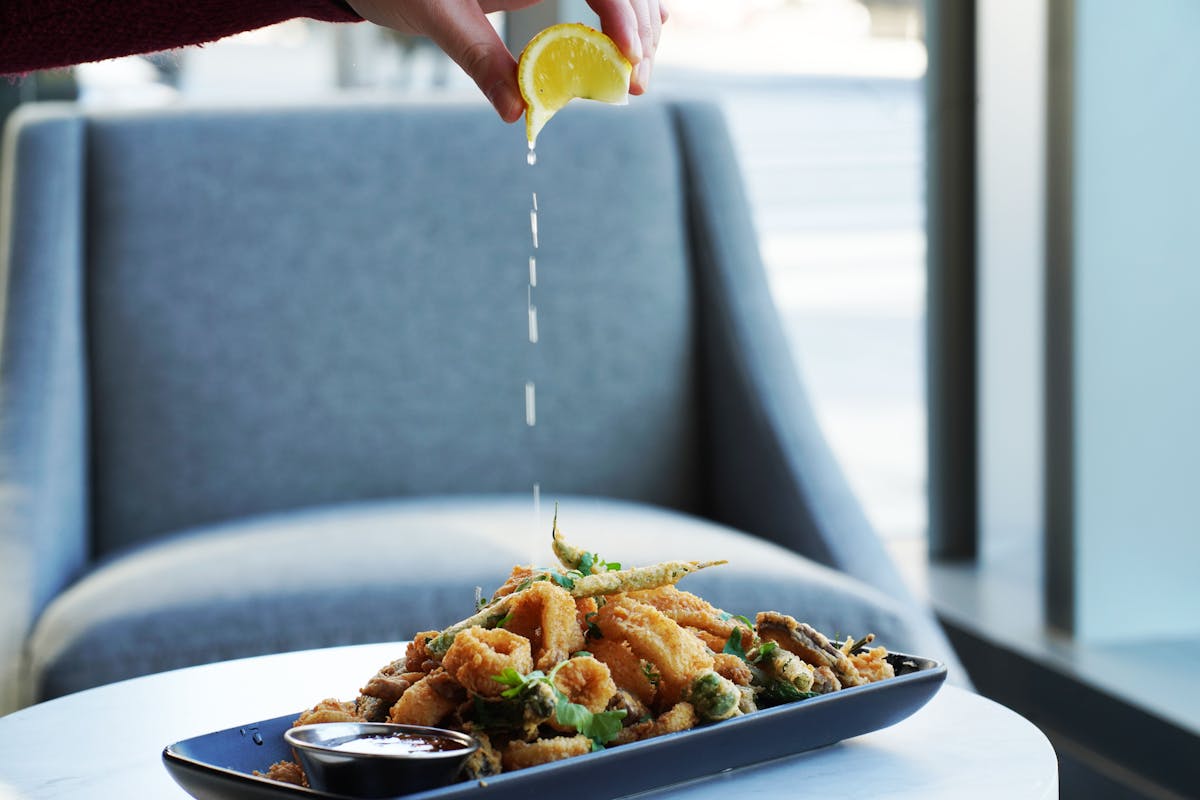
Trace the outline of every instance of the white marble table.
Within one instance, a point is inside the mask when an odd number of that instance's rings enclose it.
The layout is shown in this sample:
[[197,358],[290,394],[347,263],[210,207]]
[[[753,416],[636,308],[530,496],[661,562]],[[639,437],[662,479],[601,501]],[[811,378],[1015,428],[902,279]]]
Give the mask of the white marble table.
[[[161,764],[161,749],[167,744],[203,733],[291,713],[324,697],[354,698],[364,678],[403,651],[403,645],[388,644],[348,647],[261,657],[184,669],[102,687],[34,706],[0,719],[0,800],[59,798],[86,800],[187,799]],[[909,718],[889,728],[814,751],[643,794],[638,797],[709,800],[750,793],[757,797],[852,797],[867,791],[872,798],[1057,798],[1057,758],[1042,732],[1014,712],[976,695],[945,685],[928,705]]]

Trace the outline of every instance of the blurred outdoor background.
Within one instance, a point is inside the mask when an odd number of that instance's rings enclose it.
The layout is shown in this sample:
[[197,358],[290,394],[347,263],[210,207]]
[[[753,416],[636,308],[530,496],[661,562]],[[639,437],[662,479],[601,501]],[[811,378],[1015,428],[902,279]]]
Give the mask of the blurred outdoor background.
[[[920,0],[691,0],[671,3],[650,95],[703,96],[720,102],[731,126],[753,206],[773,290],[822,426],[875,526],[894,543],[908,543],[922,553],[926,525],[923,306],[924,298],[923,83],[926,61]],[[483,103],[474,84],[428,41],[396,35],[368,24],[336,25],[298,19],[210,44],[146,57],[132,57],[30,76],[6,88],[12,101],[72,97],[92,107],[161,105],[181,102],[248,103],[302,101],[341,93],[445,96]],[[585,4],[578,1],[579,20],[595,24]],[[505,14],[494,14],[493,23],[504,32]]]

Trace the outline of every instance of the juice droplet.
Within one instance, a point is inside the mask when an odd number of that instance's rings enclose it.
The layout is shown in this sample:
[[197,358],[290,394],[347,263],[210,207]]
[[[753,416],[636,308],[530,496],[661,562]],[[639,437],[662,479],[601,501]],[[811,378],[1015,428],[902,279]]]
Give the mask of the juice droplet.
[[526,408],[526,425],[533,428],[536,424],[536,412],[535,387],[534,382],[530,381],[525,384]]
[[537,161],[535,146],[531,141],[528,146],[527,160],[527,164],[531,166],[535,165]]
[[536,306],[532,302],[532,288],[529,289],[528,314],[528,319],[529,339],[530,343],[537,343],[538,339],[537,312]]
[[529,285],[532,287],[536,287],[537,283],[537,274],[536,259],[532,256],[529,257]]
[[530,211],[530,219],[532,239],[534,249],[538,249],[538,218],[536,209]]
[[541,513],[540,504],[540,483],[536,482],[533,485],[533,500],[535,520],[540,524]]
[[534,211],[538,210],[537,194],[534,191],[532,194],[532,207]]

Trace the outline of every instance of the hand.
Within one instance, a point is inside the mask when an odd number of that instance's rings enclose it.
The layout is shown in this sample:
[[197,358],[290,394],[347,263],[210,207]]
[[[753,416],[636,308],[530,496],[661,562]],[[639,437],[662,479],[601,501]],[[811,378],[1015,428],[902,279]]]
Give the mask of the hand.
[[[525,105],[517,85],[515,57],[508,50],[484,14],[499,11],[511,11],[534,5],[541,0],[348,0],[349,5],[364,19],[402,32],[428,36],[474,80],[505,122],[515,122],[524,111]],[[634,65],[630,88],[631,94],[643,94],[647,89],[654,56],[668,14],[663,0],[588,0],[588,4],[600,17],[602,28]]]

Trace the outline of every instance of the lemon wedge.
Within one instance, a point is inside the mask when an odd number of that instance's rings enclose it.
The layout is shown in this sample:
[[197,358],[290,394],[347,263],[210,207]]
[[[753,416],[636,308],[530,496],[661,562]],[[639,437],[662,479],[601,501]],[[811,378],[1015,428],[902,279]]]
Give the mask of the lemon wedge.
[[599,31],[579,23],[564,23],[547,28],[536,35],[524,49],[518,63],[518,84],[526,105],[526,131],[531,148],[541,129],[552,116],[574,98],[592,99],[615,104],[627,104],[632,66],[609,37]]

